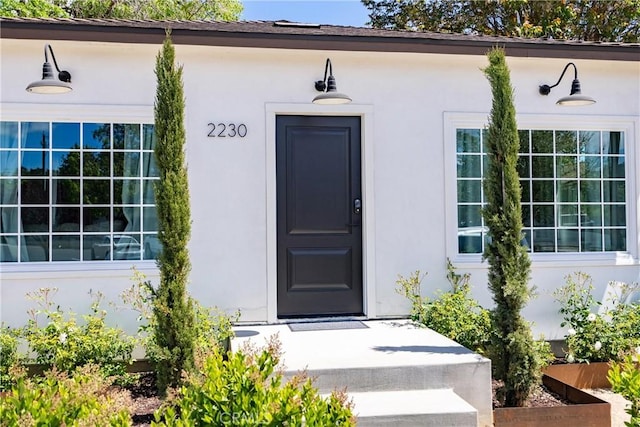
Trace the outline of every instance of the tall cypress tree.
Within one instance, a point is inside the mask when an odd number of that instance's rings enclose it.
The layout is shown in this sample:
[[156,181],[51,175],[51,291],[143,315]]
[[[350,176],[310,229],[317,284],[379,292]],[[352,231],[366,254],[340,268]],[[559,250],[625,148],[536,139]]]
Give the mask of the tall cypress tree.
[[158,377],[158,388],[163,395],[168,387],[174,387],[179,384],[183,370],[193,369],[195,336],[193,304],[187,293],[187,281],[191,266],[187,246],[191,230],[190,203],[187,172],[185,158],[184,98],[182,78],[182,67],[175,65],[175,51],[168,33],[156,60],[157,89],[155,103],[155,156],[161,178],[155,188],[156,205],[159,225],[158,237],[163,247],[158,259],[160,274],[160,284],[153,296],[153,307],[156,343],[158,347],[156,370]]
[[493,97],[488,129],[486,133],[486,146],[489,166],[483,181],[486,203],[483,214],[490,238],[483,256],[489,262],[488,282],[496,306],[492,311],[492,323],[494,334],[489,351],[495,378],[505,382],[497,397],[507,406],[522,406],[539,380],[541,368],[530,326],[520,314],[533,293],[528,284],[530,273],[530,260],[522,241],[521,193],[517,168],[519,142],[510,76],[503,50],[496,48],[487,53],[490,65],[483,70],[491,85]]

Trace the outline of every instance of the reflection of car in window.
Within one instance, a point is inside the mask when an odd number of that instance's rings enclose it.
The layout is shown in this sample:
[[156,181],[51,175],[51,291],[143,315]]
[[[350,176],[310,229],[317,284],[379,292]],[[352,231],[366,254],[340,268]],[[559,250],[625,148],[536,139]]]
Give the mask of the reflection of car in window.
[[113,235],[113,243],[111,236],[105,236],[102,241],[93,245],[92,250],[92,259],[110,259],[113,253],[113,260],[137,260],[142,259],[142,249],[140,244],[134,237],[126,235]]

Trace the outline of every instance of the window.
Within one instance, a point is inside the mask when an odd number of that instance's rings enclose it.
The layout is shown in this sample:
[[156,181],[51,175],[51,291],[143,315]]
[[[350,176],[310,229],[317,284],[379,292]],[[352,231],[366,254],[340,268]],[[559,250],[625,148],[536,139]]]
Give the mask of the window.
[[[627,250],[627,228],[624,132],[601,130],[525,130],[519,130],[520,146],[518,169],[522,191],[523,242],[533,253],[588,252],[611,252]],[[487,237],[487,231],[481,213],[484,200],[482,179],[488,160],[484,145],[485,132],[479,129],[458,129],[456,133],[457,207],[458,253],[482,254]]]
[[160,248],[156,235],[158,230],[153,187],[158,178],[154,152],[153,124],[2,121],[0,125],[0,261],[17,263],[36,262],[131,260],[154,259]]

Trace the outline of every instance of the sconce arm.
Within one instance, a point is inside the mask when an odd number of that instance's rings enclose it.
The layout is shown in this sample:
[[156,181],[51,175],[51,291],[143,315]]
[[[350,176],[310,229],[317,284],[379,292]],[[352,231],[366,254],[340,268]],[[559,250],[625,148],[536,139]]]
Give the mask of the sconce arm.
[[47,50],[48,49],[51,54],[53,61],[55,67],[58,72],[58,77],[60,81],[67,82],[67,83],[71,82],[71,76],[69,72],[60,69],[57,63],[54,53],[50,44],[45,44],[44,50],[45,56],[45,62],[49,62]]
[[558,80],[555,84],[550,86],[548,85],[543,85],[539,86],[539,90],[540,94],[544,95],[548,95],[550,93],[551,89],[559,85],[559,84],[563,78],[569,66],[573,66],[574,70],[574,80],[577,80],[578,77],[577,72],[577,68],[574,63],[570,62],[564,67],[564,68]]
[[321,91],[322,92],[326,90],[327,86],[327,73],[329,70],[329,76],[333,75],[332,70],[332,65],[330,59],[331,58],[327,58],[325,65],[324,76],[323,80],[319,81],[321,80],[315,82],[315,87],[317,91]]

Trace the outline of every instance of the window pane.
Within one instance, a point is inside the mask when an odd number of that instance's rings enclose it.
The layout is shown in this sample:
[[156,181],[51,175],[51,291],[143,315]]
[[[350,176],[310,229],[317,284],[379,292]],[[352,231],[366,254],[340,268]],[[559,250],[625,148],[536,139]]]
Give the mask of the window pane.
[[557,231],[558,252],[580,252],[579,241],[579,233],[577,229],[561,229]]
[[624,134],[621,132],[608,132],[604,131],[606,132],[602,132],[603,142],[603,154],[624,155],[625,152],[624,147]]
[[553,154],[553,132],[551,131],[535,130],[531,132],[532,146],[532,152],[536,153]]
[[129,234],[117,235],[113,235],[112,256],[112,260],[137,260],[142,259],[142,247],[140,243],[141,238],[139,234]]
[[141,228],[141,209],[138,205],[134,207],[130,206],[116,206],[114,209],[114,232],[139,232]]
[[532,156],[532,176],[535,178],[554,178],[554,158],[551,156]]
[[580,163],[580,177],[585,178],[601,178],[601,158],[598,156],[581,156]]
[[601,148],[600,139],[600,132],[586,131],[579,131],[579,152],[583,154],[601,154],[600,146]]
[[[462,177],[481,178],[481,156],[477,155],[457,155],[457,176]],[[145,177],[154,175],[145,174]],[[145,158],[147,156],[145,153]]]
[[155,194],[154,187],[156,182],[159,182],[156,180],[144,180],[143,183],[143,203],[146,204],[155,204]]
[[602,229],[587,229],[581,231],[581,239],[582,251],[592,252],[597,251],[602,251]]
[[80,123],[52,123],[52,147],[55,149],[69,149],[71,148],[80,149]]
[[555,245],[554,230],[544,229],[534,229],[532,238],[533,242],[533,252],[555,252]]
[[578,181],[557,181],[558,190],[557,191],[557,202],[578,202]]
[[626,226],[626,212],[625,205],[606,205],[603,207],[604,215],[604,226]]
[[157,259],[162,249],[162,245],[160,241],[156,235],[152,234],[145,234],[143,237],[144,259]]
[[625,181],[603,181],[604,202],[624,202],[626,198],[625,193]]
[[49,235],[39,235],[35,236],[24,236],[24,247],[21,253],[21,262],[41,262],[49,260]]
[[526,180],[520,180],[521,190],[521,201],[524,202],[529,202],[531,201],[530,196],[530,181]]
[[458,129],[456,134],[457,144],[457,153],[480,153],[480,129]]
[[586,202],[601,202],[600,189],[601,184],[600,181],[580,181],[580,195],[581,201]]
[[[154,153],[143,153],[143,177],[159,177],[159,169],[158,169]],[[478,162],[479,164],[479,159]]]
[[0,176],[18,176],[18,151],[4,151],[0,150]]
[[578,207],[575,205],[558,205],[558,227],[573,227],[578,226]]
[[55,176],[62,176],[75,177],[80,176],[80,151],[54,151],[52,154],[52,174]]
[[459,253],[465,253],[478,254],[482,253],[483,248],[482,244],[483,240],[483,235],[481,227],[480,227],[463,230],[458,231],[458,249]]
[[533,181],[532,185],[533,189],[533,201],[538,202],[554,202],[554,182],[550,180],[546,180],[544,181]]
[[159,229],[156,208],[154,207],[144,207],[143,210],[144,218],[144,222],[143,231],[156,231]]
[[553,227],[555,224],[554,215],[554,206],[550,205],[533,205],[533,227]]
[[14,122],[2,121],[0,124],[0,148],[14,149],[18,148],[18,123]]
[[462,205],[458,207],[458,228],[475,227],[482,225],[481,216],[481,205]]
[[88,149],[110,149],[110,136],[111,129],[110,124],[92,123],[85,123],[83,126],[83,148]]
[[87,204],[110,204],[110,182],[107,180],[86,180],[86,179],[82,181],[83,187],[83,202]]
[[136,150],[140,149],[140,124],[113,124],[113,149],[119,149]]
[[49,176],[49,155],[47,151],[22,151],[22,176]]
[[531,207],[528,205],[522,205],[521,208],[521,212],[523,224],[523,226],[528,227],[532,226],[531,225]]
[[83,238],[83,260],[101,260],[110,259],[109,254],[111,250],[111,240],[110,236],[104,235],[85,235]]
[[556,131],[556,154],[573,154],[577,153],[577,133],[574,131]]
[[602,226],[602,209],[600,205],[581,205],[580,208],[581,213],[580,218],[580,225],[583,227],[587,227]]
[[18,204],[18,193],[17,189],[18,181],[17,179],[0,179],[0,202],[3,204]]
[[111,173],[110,164],[110,153],[107,151],[103,151],[99,152],[83,152],[83,175],[86,176],[109,177]]
[[80,261],[80,236],[63,235],[61,236],[52,236],[52,261]]
[[0,262],[18,262],[18,240],[16,236],[0,236]]
[[457,193],[458,195],[458,202],[474,202],[481,203],[481,193],[482,181],[478,180],[459,180],[458,183]]
[[49,181],[45,179],[23,179],[21,182],[21,200],[22,204],[49,204]]
[[143,124],[143,150],[154,150],[155,146],[155,142],[154,125],[148,124]]
[[577,157],[573,156],[558,156],[556,158],[557,178],[577,178]]
[[80,231],[80,207],[53,207],[53,213],[54,217],[53,228],[53,232],[76,232]]
[[85,207],[83,210],[83,231],[88,232],[109,232],[111,223],[110,218],[110,208],[106,207],[91,208]]
[[27,148],[44,149],[50,147],[49,142],[49,123],[45,122],[23,122],[21,125],[22,134],[21,135],[21,148]]
[[114,176],[121,177],[136,177],[140,176],[140,154],[131,152],[114,152]]
[[114,180],[114,202],[120,204],[141,204],[140,185],[140,181],[136,180]]
[[0,233],[18,233],[19,229],[18,212],[18,207],[12,207],[0,206]]
[[80,179],[53,179],[53,203],[65,205],[72,204],[80,204]]
[[24,233],[41,232],[49,232],[49,207],[21,207],[21,220]]
[[626,229],[604,229],[605,247],[605,251],[626,251]]
[[619,157],[603,156],[603,176],[606,178],[625,178],[625,157]]

